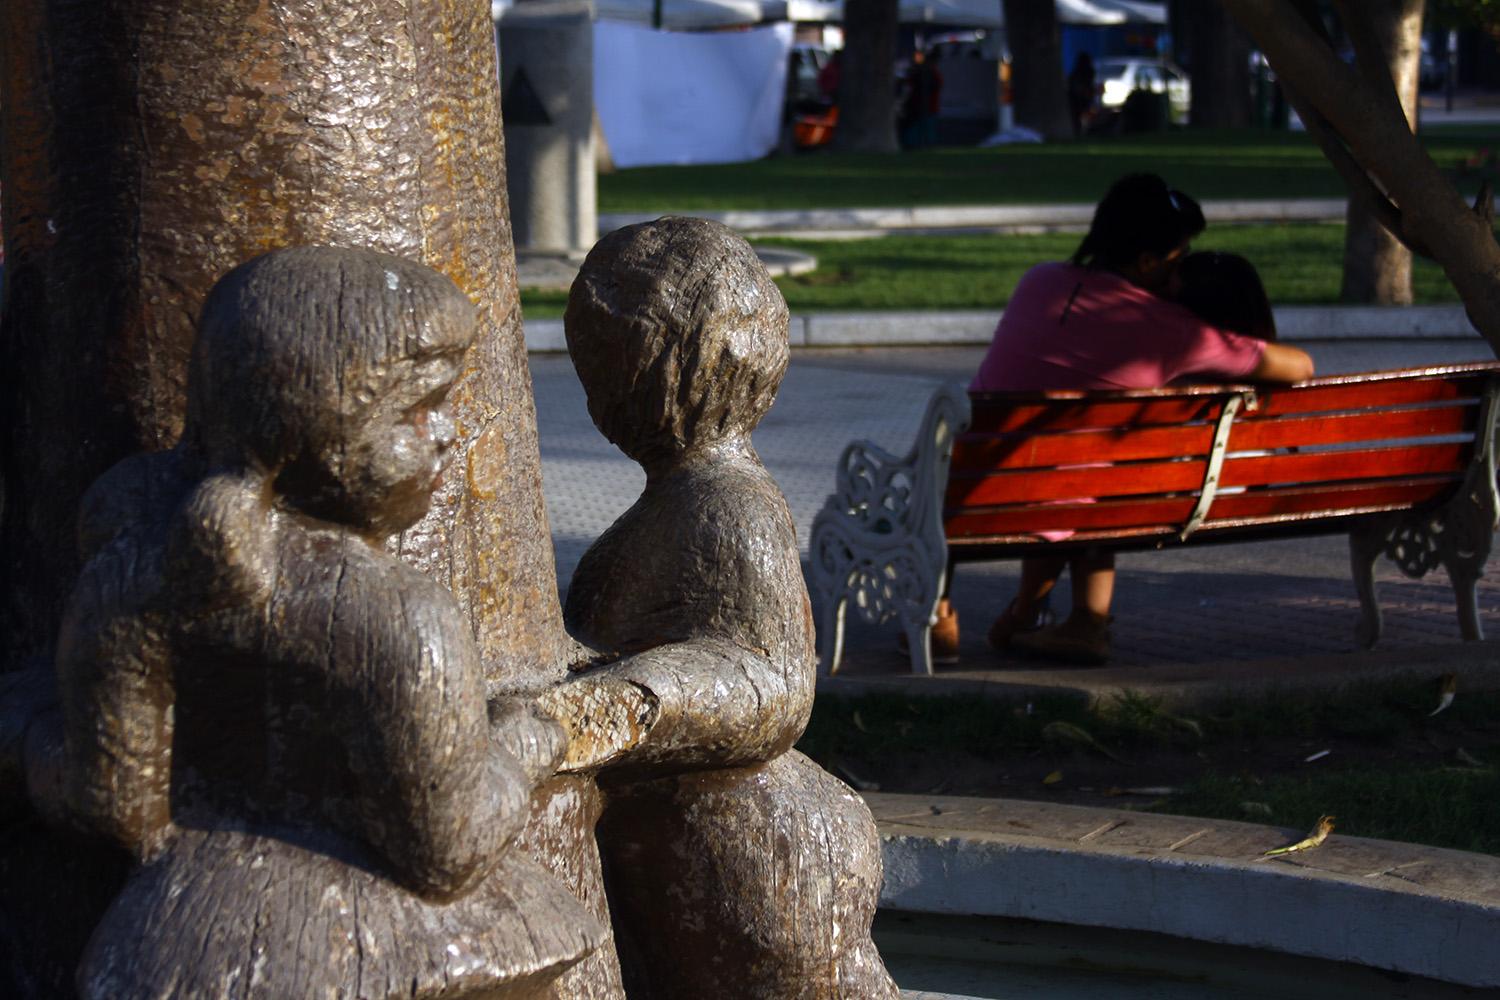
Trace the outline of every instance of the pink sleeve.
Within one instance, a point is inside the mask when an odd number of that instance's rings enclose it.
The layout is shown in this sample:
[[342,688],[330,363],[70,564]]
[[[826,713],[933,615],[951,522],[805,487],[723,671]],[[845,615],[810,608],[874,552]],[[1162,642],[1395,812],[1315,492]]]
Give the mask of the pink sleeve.
[[1198,321],[1190,339],[1188,349],[1180,359],[1180,364],[1171,376],[1172,380],[1188,377],[1211,380],[1233,380],[1245,378],[1257,367],[1265,350],[1266,342],[1260,339],[1220,329]]

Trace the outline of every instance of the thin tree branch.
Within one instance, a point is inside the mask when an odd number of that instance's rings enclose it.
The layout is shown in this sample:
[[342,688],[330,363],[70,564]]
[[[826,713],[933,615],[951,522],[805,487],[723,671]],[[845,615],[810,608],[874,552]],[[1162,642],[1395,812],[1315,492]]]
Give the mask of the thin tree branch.
[[1334,128],[1310,103],[1301,98],[1297,92],[1283,83],[1283,92],[1308,131],[1318,143],[1325,156],[1346,183],[1352,198],[1362,200],[1371,210],[1377,221],[1411,251],[1421,256],[1430,257],[1430,252],[1405,231],[1401,210],[1388,196],[1355,158]]

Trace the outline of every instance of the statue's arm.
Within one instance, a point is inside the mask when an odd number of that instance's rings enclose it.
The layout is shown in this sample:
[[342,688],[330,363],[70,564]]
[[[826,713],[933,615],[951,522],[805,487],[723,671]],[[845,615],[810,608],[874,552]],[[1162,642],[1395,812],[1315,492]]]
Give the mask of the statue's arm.
[[[74,825],[115,842],[139,859],[148,858],[163,846],[172,831],[170,802],[173,692],[166,650],[159,634],[141,616],[111,601],[110,560],[97,560],[86,569],[65,616],[57,657],[58,690],[62,711],[62,743],[56,750],[28,739],[28,757],[61,756],[60,780],[53,787],[65,800],[65,815]],[[33,777],[32,799],[45,816],[52,793]],[[28,770],[46,775],[46,762],[28,759]]]
[[505,731],[491,725],[477,655],[466,625],[450,602],[441,607],[407,594],[393,604],[375,604],[372,642],[339,659],[353,671],[347,679],[363,706],[345,720],[347,740],[357,745],[356,763],[364,788],[361,826],[404,884],[426,897],[447,898],[462,894],[491,870],[507,840],[524,824],[532,781],[504,741]]
[[539,704],[567,729],[570,743],[563,770],[589,770],[604,766],[676,769],[742,765],[769,759],[789,748],[804,728],[811,702],[811,678],[800,663],[724,639],[704,638],[660,646],[584,673],[544,694]]

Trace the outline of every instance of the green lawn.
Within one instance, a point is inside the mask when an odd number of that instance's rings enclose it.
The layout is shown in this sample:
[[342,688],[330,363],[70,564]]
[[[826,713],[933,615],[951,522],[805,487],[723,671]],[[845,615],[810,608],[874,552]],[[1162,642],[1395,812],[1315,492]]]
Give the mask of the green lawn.
[[1150,698],[1128,694],[1092,709],[1076,698],[1045,696],[1024,702],[966,697],[917,698],[876,694],[853,699],[818,698],[799,749],[836,773],[852,774],[889,792],[993,796],[1099,804],[1309,829],[1321,814],[1334,814],[1338,833],[1500,854],[1500,692],[1461,691],[1448,709],[1433,717],[1439,689],[1434,681],[1369,682],[1330,692],[1288,693],[1242,698],[1192,711],[1169,711]]
[[[1002,308],[1022,273],[1037,262],[1067,258],[1077,246],[1079,234],[1015,235],[890,236],[848,241],[764,240],[815,254],[820,267],[812,273],[777,281],[793,312],[864,310],[997,310]],[[1301,224],[1211,227],[1195,244],[1196,248],[1240,252],[1257,265],[1273,302],[1281,305],[1337,302],[1342,264],[1343,225]],[[1458,301],[1440,268],[1420,259],[1413,270],[1416,300],[1427,304]],[[566,297],[564,292],[526,291],[522,298],[526,316],[533,318],[559,317]]]
[[[1277,131],[1183,131],[1155,135],[985,149],[949,148],[876,156],[816,152],[727,165],[630,169],[599,177],[600,211],[683,212],[735,209],[1092,202],[1123,172],[1150,170],[1202,199],[1342,196],[1343,184],[1307,136]],[[821,264],[816,272],[778,282],[793,311],[1000,309],[1020,276],[1031,264],[1068,257],[1080,239],[1076,234],[894,236],[852,241],[770,240],[815,254]],[[1338,225],[1212,226],[1196,246],[1242,253],[1259,266],[1274,303],[1319,304],[1337,302],[1344,230]],[[1463,166],[1479,149],[1494,146],[1494,136],[1479,128],[1454,126],[1423,133],[1429,150],[1466,192],[1478,189],[1479,175]],[[1419,260],[1414,280],[1417,301],[1426,303],[1457,301],[1440,269]],[[560,317],[566,293],[527,290],[521,297],[528,318]]]
[[[702,166],[634,168],[599,177],[599,209],[603,212],[682,212],[737,209],[779,209],[1094,202],[1117,176],[1134,171],[1154,171],[1199,199],[1337,197],[1346,189],[1311,140],[1302,134],[1256,130],[1220,131],[1185,130],[1145,136],[1116,137],[1049,144],[1023,144],[992,148],[942,148],[882,156],[816,152],[776,157],[748,163]],[[1424,133],[1424,140],[1439,165],[1455,170],[1478,149],[1495,145],[1493,134],[1473,127],[1445,127]]]

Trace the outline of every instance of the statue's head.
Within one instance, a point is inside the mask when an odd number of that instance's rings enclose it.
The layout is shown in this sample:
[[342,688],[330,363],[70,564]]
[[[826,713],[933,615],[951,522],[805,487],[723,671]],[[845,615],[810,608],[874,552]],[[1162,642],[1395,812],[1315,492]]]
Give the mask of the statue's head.
[[721,224],[694,218],[665,218],[609,233],[591,250],[571,290],[564,322],[569,351],[587,394],[590,416],[606,437],[642,464],[669,461],[699,447],[750,433],[771,405],[788,363],[788,311],[783,297],[748,242]]
[[265,474],[281,501],[310,515],[384,536],[410,526],[424,515],[455,441],[454,425],[443,400],[463,369],[463,355],[476,333],[476,308],[449,279],[419,263],[366,250],[308,247],[273,251],[235,268],[215,285],[204,304],[189,377],[185,438],[212,467],[243,467]]

